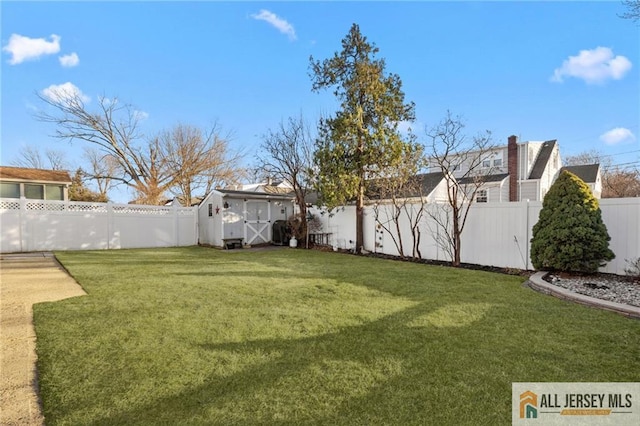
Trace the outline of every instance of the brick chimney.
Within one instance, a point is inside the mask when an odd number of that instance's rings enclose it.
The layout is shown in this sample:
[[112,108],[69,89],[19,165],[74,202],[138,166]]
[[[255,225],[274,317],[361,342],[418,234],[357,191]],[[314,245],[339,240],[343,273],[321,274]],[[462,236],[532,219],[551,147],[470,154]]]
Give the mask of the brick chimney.
[[507,163],[509,178],[509,201],[518,201],[518,155],[517,136],[513,135],[508,137],[508,158]]

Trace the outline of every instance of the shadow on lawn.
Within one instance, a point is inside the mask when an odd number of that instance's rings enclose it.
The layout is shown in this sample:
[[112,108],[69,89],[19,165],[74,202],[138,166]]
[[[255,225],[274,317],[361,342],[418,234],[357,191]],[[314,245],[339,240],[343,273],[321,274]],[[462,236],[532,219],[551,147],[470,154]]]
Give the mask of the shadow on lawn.
[[[228,376],[209,375],[202,385],[189,388],[180,393],[158,399],[146,405],[97,420],[92,424],[126,424],[147,423],[164,424],[187,423],[230,424],[291,424],[310,423],[337,424],[365,424],[458,423],[465,419],[478,421],[472,414],[483,407],[473,398],[483,396],[489,386],[491,391],[500,391],[494,400],[504,402],[497,410],[499,417],[485,418],[489,424],[501,423],[509,412],[510,380],[494,378],[491,364],[478,377],[464,376],[469,372],[478,372],[475,353],[467,353],[449,343],[449,334],[467,335],[470,344],[478,338],[467,324],[460,327],[415,327],[412,323],[434,312],[433,303],[421,303],[363,325],[344,328],[337,332],[301,339],[269,339],[236,343],[202,343],[199,348],[212,352],[243,354],[260,353],[274,356],[266,362],[247,366],[243,370]],[[489,308],[477,321],[488,321]],[[490,345],[492,336],[481,338]]]

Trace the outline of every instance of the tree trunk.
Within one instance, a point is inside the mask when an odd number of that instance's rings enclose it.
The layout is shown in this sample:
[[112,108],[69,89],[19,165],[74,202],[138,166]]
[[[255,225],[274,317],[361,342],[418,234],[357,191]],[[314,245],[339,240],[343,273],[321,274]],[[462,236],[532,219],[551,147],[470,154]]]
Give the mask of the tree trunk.
[[453,208],[453,231],[452,229],[453,236],[453,247],[454,257],[452,260],[452,266],[459,267],[461,262],[460,257],[461,239],[461,235],[459,221],[459,213],[457,208]]
[[358,196],[357,200],[356,211],[356,243],[355,252],[359,254],[362,252],[363,242],[363,234],[364,200],[364,188],[365,187],[361,186]]

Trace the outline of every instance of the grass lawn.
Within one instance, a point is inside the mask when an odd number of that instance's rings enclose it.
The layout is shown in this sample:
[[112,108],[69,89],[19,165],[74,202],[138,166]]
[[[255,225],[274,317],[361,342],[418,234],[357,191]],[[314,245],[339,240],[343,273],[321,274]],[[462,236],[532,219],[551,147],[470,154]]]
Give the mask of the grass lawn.
[[89,296],[35,306],[39,379],[47,425],[140,424],[282,424],[368,424],[489,424],[511,424],[511,383],[533,381],[640,381],[640,321],[554,299],[523,287],[521,277],[304,250],[224,251],[196,248],[56,253],[59,259],[84,288]]

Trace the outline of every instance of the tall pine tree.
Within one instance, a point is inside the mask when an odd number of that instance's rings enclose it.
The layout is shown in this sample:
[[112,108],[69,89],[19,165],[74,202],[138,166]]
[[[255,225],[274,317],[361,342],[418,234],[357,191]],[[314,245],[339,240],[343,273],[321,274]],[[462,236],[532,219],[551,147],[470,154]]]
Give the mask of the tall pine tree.
[[319,134],[314,157],[317,168],[317,188],[321,196],[321,200],[328,208],[343,205],[350,201],[356,200],[356,251],[360,252],[363,245],[363,212],[366,181],[384,175],[385,168],[397,162],[402,154],[404,141],[398,130],[398,122],[415,120],[415,107],[413,103],[405,103],[400,77],[395,74],[385,74],[385,60],[374,58],[379,49],[362,35],[357,24],[353,24],[348,34],[342,41],[342,51],[321,62],[310,58],[312,88],[316,93],[322,89],[334,88],[334,94],[341,103],[340,108],[334,115],[321,119],[319,126]]

